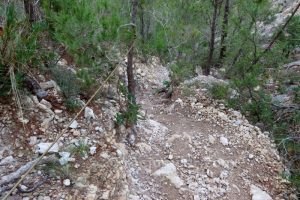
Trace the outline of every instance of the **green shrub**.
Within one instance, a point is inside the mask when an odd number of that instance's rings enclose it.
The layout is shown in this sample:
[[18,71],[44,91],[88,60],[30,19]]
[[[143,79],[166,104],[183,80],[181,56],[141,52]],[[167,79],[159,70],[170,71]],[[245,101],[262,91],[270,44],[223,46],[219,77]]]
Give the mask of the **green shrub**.
[[6,12],[6,22],[4,26],[4,35],[0,37],[0,95],[7,95],[10,89],[11,82],[10,78],[9,69],[13,68],[17,80],[12,80],[13,82],[17,82],[17,86],[21,86],[22,80],[22,76],[27,73],[33,67],[37,67],[41,65],[43,55],[45,52],[41,50],[40,46],[38,41],[46,27],[44,23],[40,22],[31,24],[24,18],[17,16],[16,9],[14,3],[9,3]]
[[183,62],[178,62],[180,63],[173,64],[170,66],[171,74],[171,78],[172,84],[177,85],[181,82],[185,80],[194,76],[195,74],[195,68],[192,64]]
[[227,99],[229,94],[229,87],[227,85],[221,84],[214,84],[209,90],[209,91],[211,95],[214,99],[223,100]]
[[77,97],[80,91],[80,81],[78,80],[76,75],[71,71],[62,67],[55,67],[51,69],[51,72],[56,82],[59,86],[63,94],[66,99],[73,98]]

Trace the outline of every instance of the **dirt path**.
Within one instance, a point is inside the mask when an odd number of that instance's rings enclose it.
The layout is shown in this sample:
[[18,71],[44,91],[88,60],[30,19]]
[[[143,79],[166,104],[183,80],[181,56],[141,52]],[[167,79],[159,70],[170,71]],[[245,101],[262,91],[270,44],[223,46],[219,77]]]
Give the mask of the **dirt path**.
[[126,199],[135,200],[165,200],[189,199],[193,200],[218,199],[238,200],[275,199],[291,199],[287,193],[289,185],[279,176],[283,168],[278,154],[268,136],[252,125],[237,112],[223,108],[216,108],[212,106],[205,106],[198,98],[172,101],[168,103],[160,96],[153,95],[153,91],[149,90],[138,99],[148,117],[145,121],[141,121],[138,126],[140,138],[136,149],[129,152],[126,162],[129,193]]

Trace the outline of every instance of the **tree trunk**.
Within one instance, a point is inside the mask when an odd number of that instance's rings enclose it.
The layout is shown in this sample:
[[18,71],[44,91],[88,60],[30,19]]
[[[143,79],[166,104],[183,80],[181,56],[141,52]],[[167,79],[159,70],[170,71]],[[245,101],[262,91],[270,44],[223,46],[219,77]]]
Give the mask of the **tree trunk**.
[[146,39],[145,36],[145,27],[144,12],[144,7],[142,2],[140,2],[140,34],[142,38],[142,44],[144,44]]
[[29,18],[29,22],[32,23],[35,21],[34,6],[32,0],[24,0],[25,13],[26,13]]
[[228,34],[228,25],[229,19],[228,21],[229,15],[229,0],[225,0],[225,3],[224,14],[222,27],[221,42],[221,46],[219,58],[219,63],[217,63],[221,66],[226,53],[227,47],[225,43],[226,43],[226,39]]
[[203,74],[205,75],[209,75],[213,59],[215,44],[216,26],[217,15],[218,7],[218,0],[213,0],[213,5],[214,7],[212,20],[211,25],[211,32],[209,48],[209,53],[206,64],[205,65],[203,70]]
[[133,71],[133,64],[134,50],[134,46],[136,38],[136,19],[138,3],[138,0],[132,0],[131,20],[132,26],[131,31],[132,37],[131,41],[129,45],[129,49],[127,57],[127,69],[128,87],[128,91],[132,98],[132,100],[135,104],[135,81]]

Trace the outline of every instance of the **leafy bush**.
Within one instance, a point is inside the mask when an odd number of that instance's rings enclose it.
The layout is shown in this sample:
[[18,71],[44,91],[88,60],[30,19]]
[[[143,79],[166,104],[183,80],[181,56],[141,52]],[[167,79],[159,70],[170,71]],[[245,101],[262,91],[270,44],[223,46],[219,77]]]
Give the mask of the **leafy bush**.
[[229,92],[229,87],[227,85],[221,84],[215,84],[209,89],[210,93],[214,99],[220,99],[218,100],[226,99],[228,98]]
[[170,66],[171,74],[171,78],[172,84],[177,85],[181,82],[187,79],[192,77],[195,73],[195,69],[193,65],[189,63],[181,62],[182,63],[178,62],[180,63],[173,64]]
[[81,88],[81,83],[77,77],[71,70],[61,67],[54,67],[50,70],[55,80],[59,86],[63,95],[65,98],[65,105],[68,109],[73,111],[80,107],[80,102],[78,102],[77,97],[79,95]]

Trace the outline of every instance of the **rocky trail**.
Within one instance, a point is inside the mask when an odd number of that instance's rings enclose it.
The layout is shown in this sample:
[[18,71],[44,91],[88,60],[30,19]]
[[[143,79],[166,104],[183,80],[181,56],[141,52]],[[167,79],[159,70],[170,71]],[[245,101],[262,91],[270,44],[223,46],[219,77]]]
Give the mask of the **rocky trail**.
[[[82,115],[59,142],[57,151],[51,152],[57,154],[60,161],[67,161],[69,168],[62,174],[56,175],[31,193],[24,193],[16,192],[10,199],[36,200],[63,199],[77,199],[148,200],[212,200],[217,199],[242,200],[297,199],[289,182],[282,178],[285,169],[274,143],[267,132],[262,132],[259,128],[252,125],[238,112],[227,108],[221,103],[212,100],[204,94],[205,88],[189,86],[196,94],[187,96],[177,91],[171,99],[167,99],[155,92],[168,78],[168,70],[155,61],[150,65],[137,64],[136,70],[139,89],[137,101],[142,107],[141,112],[144,118],[137,123],[138,136],[136,146],[128,147],[122,142],[116,141],[116,132],[113,121],[118,110],[119,106],[115,100],[97,100],[91,106],[95,116],[94,123],[88,124]],[[49,114],[40,112],[35,104],[31,104],[30,121],[26,126],[32,135],[26,135],[28,138],[23,146],[24,136],[18,132],[22,128],[16,125],[17,119],[13,119],[14,111],[10,104],[1,106],[0,124],[2,141],[0,145],[0,177],[9,174],[33,158],[37,157],[36,146],[52,141],[55,136],[71,118],[69,114],[61,110],[53,109],[54,116],[49,120]],[[65,157],[68,145],[78,145],[83,139],[89,147],[88,155],[80,156],[72,154]],[[23,183],[23,187],[44,176],[42,169],[38,167]],[[197,81],[205,81],[205,77],[199,77]],[[60,167],[65,170],[65,163]],[[16,145],[12,146],[13,140]]]
[[140,122],[140,141],[137,145],[137,150],[130,152],[125,160],[127,164],[127,175],[130,179],[128,187],[130,192],[128,199],[134,200],[143,199],[147,200],[154,199],[188,199],[192,200],[209,199],[251,199],[255,200],[264,199],[290,199],[294,198],[287,193],[289,186],[278,174],[284,170],[274,145],[266,133],[262,133],[258,128],[251,125],[238,111],[228,111],[222,104],[217,107],[204,105],[207,100],[204,96],[200,98],[188,98],[184,100],[178,99],[168,103],[161,97],[150,92],[143,94],[140,98],[140,102],[149,118],[145,121]]

